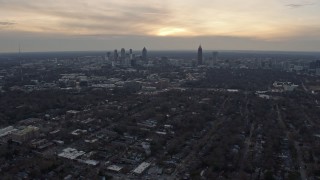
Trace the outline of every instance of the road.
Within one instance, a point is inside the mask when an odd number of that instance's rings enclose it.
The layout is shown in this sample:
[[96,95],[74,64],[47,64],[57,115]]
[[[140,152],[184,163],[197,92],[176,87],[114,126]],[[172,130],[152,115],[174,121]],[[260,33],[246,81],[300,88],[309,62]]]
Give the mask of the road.
[[[251,143],[252,139],[252,136],[254,129],[255,124],[253,123],[251,123],[249,136],[246,137],[244,143],[244,147],[243,151],[242,156],[239,162],[239,172],[242,172],[245,164],[244,163],[247,158],[248,150],[249,152],[249,147]],[[245,124],[248,125],[249,123],[249,111],[248,107],[249,101],[246,93],[246,97],[247,101],[246,99],[245,112]]]
[[298,142],[292,138],[294,136],[290,136],[290,133],[285,124],[282,118],[280,110],[278,105],[277,104],[277,109],[278,119],[281,126],[285,131],[286,133],[286,138],[294,142],[294,146],[297,152],[298,161],[299,165],[300,169],[299,167],[300,175],[302,180],[306,180],[308,179],[306,173],[304,166],[302,155],[301,149]]
[[246,138],[244,143],[245,145],[243,152],[242,159],[241,157],[239,168],[239,172],[243,171],[244,165],[244,163],[247,158],[247,156],[250,144],[251,144],[251,140],[254,128],[254,123],[252,123],[251,126],[250,131],[250,135],[247,137]]

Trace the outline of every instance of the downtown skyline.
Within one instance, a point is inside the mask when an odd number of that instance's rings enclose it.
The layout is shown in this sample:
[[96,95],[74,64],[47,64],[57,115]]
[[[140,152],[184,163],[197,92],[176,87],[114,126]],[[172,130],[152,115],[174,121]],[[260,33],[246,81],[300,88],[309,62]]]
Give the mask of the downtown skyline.
[[113,1],[94,0],[89,2],[82,0],[64,1],[32,0],[28,1],[16,0],[0,0],[0,52],[15,52],[20,43],[23,51],[69,51],[102,50],[113,49],[113,47],[119,47],[139,49],[145,46],[155,50],[192,50],[201,43],[206,49],[229,50],[264,50],[293,51],[319,51],[320,41],[320,24],[318,20],[320,16],[319,5],[316,0],[271,0],[267,2],[260,0],[245,0],[240,3],[235,0],[229,0],[221,2],[217,0],[204,0],[200,2],[193,0],[184,1],[180,0],[166,1],[145,0],[137,2],[128,2],[123,0]]

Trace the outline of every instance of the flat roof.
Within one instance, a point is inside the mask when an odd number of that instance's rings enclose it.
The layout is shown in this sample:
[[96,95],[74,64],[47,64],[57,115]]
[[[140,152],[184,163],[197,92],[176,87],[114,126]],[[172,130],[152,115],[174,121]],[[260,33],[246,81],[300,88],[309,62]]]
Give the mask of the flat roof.
[[109,170],[118,172],[122,170],[123,168],[119,166],[115,165],[111,165],[106,168]]
[[99,161],[93,160],[77,160],[80,162],[90,165],[95,166],[99,164]]
[[32,132],[40,130],[38,129],[40,128],[33,126],[27,126],[27,127],[15,133],[17,135],[24,135]]
[[151,164],[146,162],[141,163],[136,169],[135,168],[133,172],[137,174],[140,174],[146,170]]
[[8,127],[0,129],[0,137],[6,136],[7,135],[15,131],[17,131],[17,129],[16,129],[12,126],[8,126]]
[[77,158],[78,157],[83,155],[84,154],[86,153],[83,151],[79,151],[73,148],[67,148],[65,149],[64,149],[62,153],[58,154],[59,157],[63,157],[68,159],[72,159],[72,160]]

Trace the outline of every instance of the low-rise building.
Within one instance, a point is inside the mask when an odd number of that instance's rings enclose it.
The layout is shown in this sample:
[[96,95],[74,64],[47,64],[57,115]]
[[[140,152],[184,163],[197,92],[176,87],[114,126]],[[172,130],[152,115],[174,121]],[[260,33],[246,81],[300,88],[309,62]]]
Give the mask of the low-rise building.
[[298,87],[298,85],[296,85],[290,82],[279,82],[277,81],[273,83],[273,86],[278,89],[281,89],[285,91],[292,91]]
[[107,167],[107,170],[119,173],[123,168],[119,166],[115,165],[111,165]]
[[9,126],[1,129],[0,130],[0,138],[2,142],[6,142],[10,137],[10,135],[16,131],[18,130],[16,129],[12,126]]
[[39,136],[39,128],[34,126],[28,126],[20,130],[14,132],[11,137],[12,137],[12,140],[19,142],[24,142],[30,140]]
[[133,170],[133,174],[134,173],[138,175],[142,174],[146,169],[150,167],[151,164],[146,162],[141,163],[138,167],[137,167]]
[[85,152],[83,151],[78,151],[77,149],[71,148],[67,148],[65,149],[59,154],[57,155],[60,157],[62,157],[73,160],[85,154]]

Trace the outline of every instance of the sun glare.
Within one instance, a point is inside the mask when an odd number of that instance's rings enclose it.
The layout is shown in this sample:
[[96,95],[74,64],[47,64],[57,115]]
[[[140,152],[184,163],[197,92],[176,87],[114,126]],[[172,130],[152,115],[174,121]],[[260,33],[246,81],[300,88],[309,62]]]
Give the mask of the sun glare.
[[159,30],[157,34],[159,36],[178,36],[185,35],[187,34],[187,30],[183,28],[163,28]]

